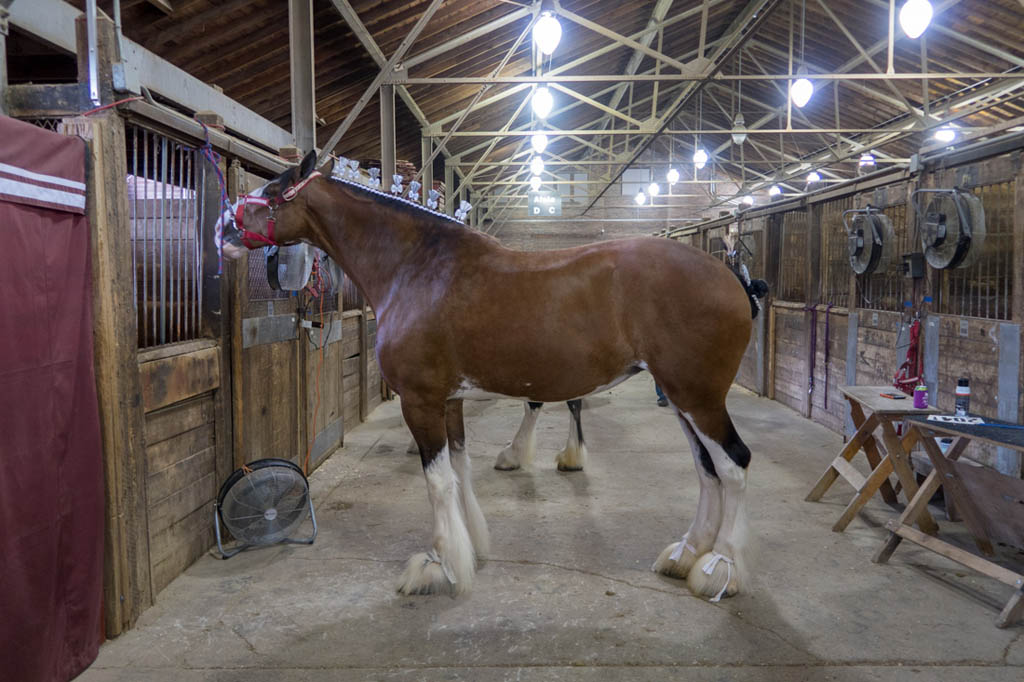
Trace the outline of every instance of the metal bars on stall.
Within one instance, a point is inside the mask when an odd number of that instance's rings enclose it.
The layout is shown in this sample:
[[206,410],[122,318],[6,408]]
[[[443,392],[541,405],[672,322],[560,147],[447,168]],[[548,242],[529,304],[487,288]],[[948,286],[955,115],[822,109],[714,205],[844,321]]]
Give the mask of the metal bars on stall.
[[130,124],[127,128],[128,172],[127,180],[130,209],[134,298],[138,328],[138,348],[145,348],[199,338],[202,303],[202,283],[203,197],[206,170],[195,148],[140,126]]

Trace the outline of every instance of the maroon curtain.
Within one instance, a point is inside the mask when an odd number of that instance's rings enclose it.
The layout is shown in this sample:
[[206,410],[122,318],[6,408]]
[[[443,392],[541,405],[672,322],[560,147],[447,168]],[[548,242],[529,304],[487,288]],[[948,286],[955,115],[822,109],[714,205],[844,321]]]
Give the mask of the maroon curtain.
[[95,659],[101,639],[103,544],[103,489],[100,433],[93,364],[89,225],[85,216],[85,142],[0,116],[0,351],[0,678],[25,682],[72,679]]

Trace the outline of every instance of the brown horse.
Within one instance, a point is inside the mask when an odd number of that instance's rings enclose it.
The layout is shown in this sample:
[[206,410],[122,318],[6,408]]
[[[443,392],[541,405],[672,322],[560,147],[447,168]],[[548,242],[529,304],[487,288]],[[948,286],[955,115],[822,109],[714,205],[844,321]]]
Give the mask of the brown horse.
[[462,399],[502,396],[538,402],[565,401],[603,391],[648,368],[673,405],[696,462],[701,487],[697,514],[681,541],[666,546],[652,568],[667,575],[685,579],[694,593],[717,599],[739,591],[738,553],[741,549],[749,452],[734,428],[726,409],[726,397],[751,333],[752,293],[725,264],[698,250],[666,239],[644,238],[609,241],[569,249],[531,253],[509,250],[492,238],[409,202],[347,181],[330,179],[333,163],[316,172],[313,152],[296,168],[289,169],[253,195],[243,196],[222,219],[228,256],[239,241],[251,249],[263,243],[311,243],[325,250],[351,277],[376,311],[378,322],[376,352],[382,375],[400,396],[404,419],[418,444],[434,518],[432,550],[410,557],[398,588],[401,593],[463,592],[471,588],[478,558],[488,553],[488,528],[473,491],[462,416]]

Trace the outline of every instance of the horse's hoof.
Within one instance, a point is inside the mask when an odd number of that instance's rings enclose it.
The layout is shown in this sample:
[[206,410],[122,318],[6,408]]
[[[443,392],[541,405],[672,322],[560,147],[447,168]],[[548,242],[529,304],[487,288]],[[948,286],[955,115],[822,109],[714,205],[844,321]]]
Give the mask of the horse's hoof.
[[512,471],[520,469],[520,465],[518,463],[504,462],[499,458],[499,459],[494,466],[494,469],[501,471]]
[[583,465],[573,466],[569,466],[558,463],[557,466],[557,470],[561,472],[574,472],[583,471]]
[[397,591],[404,595],[454,594],[453,586],[446,576],[441,564],[430,557],[425,553],[419,553],[411,556],[398,582]]
[[666,546],[652,566],[652,571],[676,579],[685,580],[698,557],[689,549],[684,549],[678,559],[671,559],[673,554],[679,546],[679,541]]
[[509,471],[521,469],[521,461],[517,451],[507,446],[498,456],[494,468],[500,471]]
[[739,592],[739,576],[737,568],[732,560],[714,552],[702,555],[694,564],[687,575],[687,581],[690,591],[694,594],[716,602],[722,598],[733,596]]
[[585,446],[581,446],[571,448],[567,447],[558,453],[555,458],[557,469],[564,472],[580,471],[584,468],[587,456]]

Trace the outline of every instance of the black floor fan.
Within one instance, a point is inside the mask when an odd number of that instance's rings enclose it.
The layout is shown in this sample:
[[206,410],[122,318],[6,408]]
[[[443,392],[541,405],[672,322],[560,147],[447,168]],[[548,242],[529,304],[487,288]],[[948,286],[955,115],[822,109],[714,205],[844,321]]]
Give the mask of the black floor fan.
[[[317,534],[317,525],[307,479],[299,466],[285,459],[269,458],[256,461],[234,471],[221,486],[215,506],[214,521],[217,545],[223,559],[229,558],[250,547],[282,543],[313,544]],[[312,523],[312,533],[308,538],[294,539],[290,537],[309,515]],[[239,544],[226,550],[222,544],[221,523]]]

